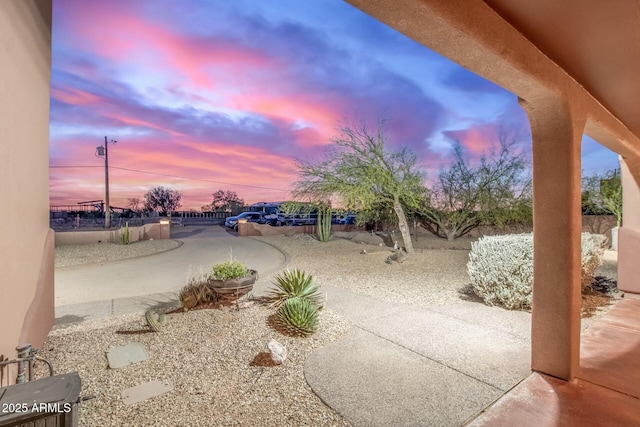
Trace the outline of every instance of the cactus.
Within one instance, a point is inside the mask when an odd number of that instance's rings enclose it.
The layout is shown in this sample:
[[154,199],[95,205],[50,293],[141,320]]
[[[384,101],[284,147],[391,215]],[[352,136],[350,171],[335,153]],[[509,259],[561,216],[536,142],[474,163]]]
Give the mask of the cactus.
[[130,242],[130,235],[128,223],[127,221],[124,228],[121,232],[120,237],[120,243],[123,245],[128,245]]
[[322,297],[318,292],[318,287],[313,285],[313,276],[308,274],[301,270],[296,269],[292,270],[287,269],[275,277],[273,283],[276,287],[271,289],[267,297],[271,302],[271,307],[278,307],[289,298],[298,297],[308,300],[314,305],[320,309]]
[[302,335],[309,335],[316,331],[318,324],[318,311],[317,306],[307,299],[298,297],[294,297],[286,300],[280,307],[277,312],[279,320],[279,324],[285,329],[292,333]]
[[162,327],[166,324],[167,320],[165,313],[158,313],[152,309],[148,309],[145,314],[146,321],[148,325],[153,331],[158,332],[160,331]]
[[331,233],[331,226],[332,212],[330,208],[324,206],[320,206],[318,210],[317,229],[317,234],[319,241],[324,242],[329,241]]

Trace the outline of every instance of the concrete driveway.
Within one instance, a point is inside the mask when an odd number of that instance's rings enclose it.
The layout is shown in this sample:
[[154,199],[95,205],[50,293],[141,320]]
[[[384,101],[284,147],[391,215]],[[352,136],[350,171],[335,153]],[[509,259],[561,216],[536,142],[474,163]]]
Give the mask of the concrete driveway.
[[170,251],[154,255],[97,264],[90,264],[55,269],[55,288],[56,322],[61,323],[140,311],[150,306],[175,301],[177,292],[185,285],[189,266],[202,266],[207,269],[233,255],[233,258],[244,261],[248,267],[257,270],[263,278],[284,267],[287,261],[286,255],[276,248],[263,242],[249,238],[238,238],[234,232],[229,232],[222,226],[185,227],[172,234],[172,238],[183,242],[182,246]]

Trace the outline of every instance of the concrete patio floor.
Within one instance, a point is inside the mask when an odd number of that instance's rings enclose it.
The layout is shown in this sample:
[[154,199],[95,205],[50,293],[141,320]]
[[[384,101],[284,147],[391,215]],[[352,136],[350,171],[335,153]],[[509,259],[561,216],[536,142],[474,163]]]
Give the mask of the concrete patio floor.
[[620,302],[606,314],[595,322],[582,334],[580,367],[579,376],[570,383],[537,373],[532,374],[498,400],[473,421],[469,426],[617,426],[640,426],[640,329],[640,299],[636,296],[627,294],[627,299]]

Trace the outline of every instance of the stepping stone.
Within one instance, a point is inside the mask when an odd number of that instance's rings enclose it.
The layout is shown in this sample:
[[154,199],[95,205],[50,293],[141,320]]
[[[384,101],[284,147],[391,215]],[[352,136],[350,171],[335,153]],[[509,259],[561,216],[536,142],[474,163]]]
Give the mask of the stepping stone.
[[144,347],[139,343],[135,342],[119,347],[112,347],[107,352],[107,357],[110,369],[115,369],[119,368],[143,361],[148,359],[148,355]]
[[134,404],[166,393],[172,390],[173,386],[167,381],[160,381],[156,380],[141,384],[125,390],[122,393],[123,402],[127,405]]

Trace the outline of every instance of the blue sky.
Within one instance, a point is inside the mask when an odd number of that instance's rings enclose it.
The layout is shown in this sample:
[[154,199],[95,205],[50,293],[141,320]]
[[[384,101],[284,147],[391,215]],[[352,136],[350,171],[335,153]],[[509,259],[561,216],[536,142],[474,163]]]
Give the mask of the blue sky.
[[[340,0],[294,1],[111,0],[107,2],[80,0],[55,0],[54,7],[51,121],[51,200],[56,205],[103,198],[104,182],[101,158],[94,157],[95,147],[103,143],[105,135],[120,142],[110,149],[111,197],[115,206],[124,206],[128,197],[141,197],[151,186],[164,185],[182,191],[184,208],[197,208],[211,201],[211,193],[219,189],[232,190],[249,202],[286,199],[296,177],[295,160],[320,157],[342,124],[353,119],[374,122],[382,116],[387,120],[386,134],[390,149],[407,146],[416,153],[427,181],[450,161],[452,144],[459,140],[472,160],[497,141],[500,130],[519,135],[520,150],[530,153],[529,126],[515,96],[407,38]],[[583,146],[583,168],[587,174],[617,167],[617,156],[586,137]]]

